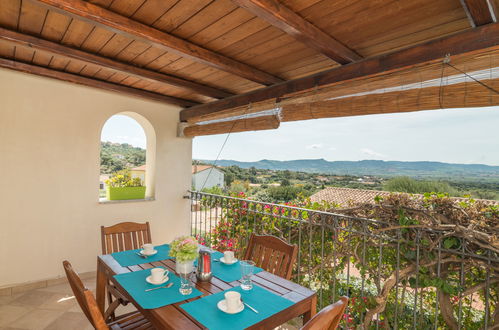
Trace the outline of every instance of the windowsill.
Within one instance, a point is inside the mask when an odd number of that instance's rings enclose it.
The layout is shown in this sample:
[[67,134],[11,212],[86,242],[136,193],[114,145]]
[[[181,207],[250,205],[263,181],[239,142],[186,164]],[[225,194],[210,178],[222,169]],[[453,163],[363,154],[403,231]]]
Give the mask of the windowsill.
[[98,203],[101,204],[111,204],[128,203],[147,202],[151,201],[155,201],[155,198],[153,197],[146,197],[148,198],[140,199],[121,200],[108,200],[105,198],[100,198]]

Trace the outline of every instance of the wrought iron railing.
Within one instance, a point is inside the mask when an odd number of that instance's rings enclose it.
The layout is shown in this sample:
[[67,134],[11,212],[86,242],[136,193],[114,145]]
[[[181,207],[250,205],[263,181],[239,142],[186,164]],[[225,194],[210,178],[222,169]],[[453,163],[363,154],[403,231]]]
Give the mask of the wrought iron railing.
[[302,208],[197,192],[191,192],[191,232],[208,246],[222,250],[229,248],[243,252],[251,232],[278,236],[300,247],[292,280],[317,291],[319,309],[337,300],[340,295],[350,296],[349,307],[342,322],[344,329],[490,329],[499,328],[499,256],[494,251],[485,248],[475,249],[466,240],[453,238],[440,231],[410,225],[394,227],[385,222]]

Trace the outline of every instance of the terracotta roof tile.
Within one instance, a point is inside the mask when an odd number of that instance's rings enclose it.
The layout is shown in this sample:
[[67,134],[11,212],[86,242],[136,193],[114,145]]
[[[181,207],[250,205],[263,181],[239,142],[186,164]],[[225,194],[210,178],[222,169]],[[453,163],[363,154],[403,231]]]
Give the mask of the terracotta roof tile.
[[374,203],[374,198],[379,195],[384,196],[390,195],[390,192],[370,190],[355,189],[347,188],[332,187],[328,187],[316,193],[310,197],[312,202],[319,202],[324,201],[337,203],[343,206],[347,206],[351,204],[357,204]]
[[203,171],[212,167],[211,165],[192,165],[192,174],[193,174]]
[[146,171],[146,165],[142,165],[137,167],[131,169],[131,170],[138,171]]
[[[369,190],[335,187],[328,187],[316,193],[310,197],[312,202],[320,202],[325,201],[333,203],[337,203],[344,207],[355,204],[375,203],[375,196],[389,196],[393,192],[383,191]],[[477,199],[489,205],[499,205],[499,201],[495,200],[491,200]],[[410,194],[420,199],[424,196],[420,194]],[[452,199],[459,200],[466,200],[466,198],[455,197],[451,197]]]

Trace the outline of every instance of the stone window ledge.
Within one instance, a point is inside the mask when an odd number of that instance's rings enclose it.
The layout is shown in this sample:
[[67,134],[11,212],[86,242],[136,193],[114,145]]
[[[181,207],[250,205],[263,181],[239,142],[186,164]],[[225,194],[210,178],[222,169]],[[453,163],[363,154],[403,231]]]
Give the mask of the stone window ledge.
[[146,197],[148,198],[140,199],[121,200],[108,200],[105,198],[100,198],[99,200],[99,204],[113,204],[128,203],[147,202],[151,201],[155,201],[155,198],[153,197]]

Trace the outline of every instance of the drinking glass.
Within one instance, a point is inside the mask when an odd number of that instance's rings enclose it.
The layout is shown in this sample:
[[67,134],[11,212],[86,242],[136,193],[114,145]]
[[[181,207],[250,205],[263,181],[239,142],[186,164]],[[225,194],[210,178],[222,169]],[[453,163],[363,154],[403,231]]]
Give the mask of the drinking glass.
[[179,275],[181,284],[179,290],[179,292],[183,295],[187,295],[191,294],[193,290],[192,287],[190,280],[190,277],[191,273],[180,273]]
[[241,279],[241,288],[244,290],[251,290],[253,286],[252,284],[251,277],[253,275],[255,263],[253,261],[249,260],[245,260],[240,262],[242,278]]

